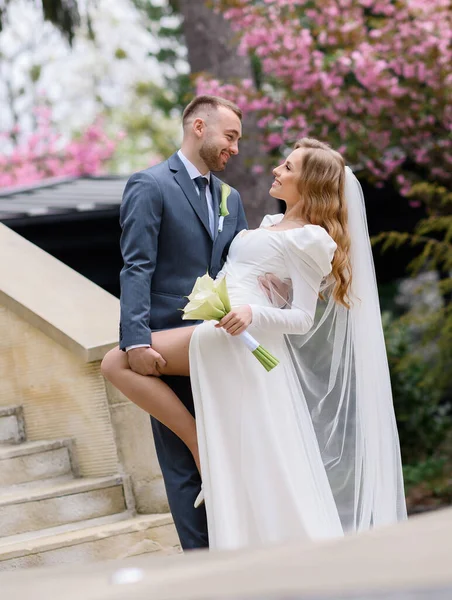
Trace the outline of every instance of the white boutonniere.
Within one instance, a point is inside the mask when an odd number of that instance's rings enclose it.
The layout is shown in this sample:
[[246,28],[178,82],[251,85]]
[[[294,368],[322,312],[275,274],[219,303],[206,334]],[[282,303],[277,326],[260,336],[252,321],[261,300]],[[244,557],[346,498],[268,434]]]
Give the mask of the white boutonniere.
[[227,204],[227,200],[231,192],[231,187],[225,183],[221,183],[221,196],[220,209],[219,218],[218,231],[220,232],[223,230],[224,218],[229,215]]

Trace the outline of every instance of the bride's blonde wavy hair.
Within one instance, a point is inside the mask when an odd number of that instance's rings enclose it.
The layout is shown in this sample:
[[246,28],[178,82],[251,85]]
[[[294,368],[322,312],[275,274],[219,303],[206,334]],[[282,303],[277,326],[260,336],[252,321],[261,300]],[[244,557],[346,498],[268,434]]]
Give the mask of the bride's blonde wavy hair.
[[350,248],[350,238],[348,230],[348,217],[345,196],[345,163],[343,157],[327,144],[311,138],[302,138],[295,145],[295,149],[302,149],[301,175],[298,183],[298,187],[301,197],[299,217],[309,223],[322,226],[336,243],[337,247],[332,263],[332,275],[335,280],[333,295],[335,300],[346,307],[350,308],[348,295],[352,278],[351,266],[349,254]]

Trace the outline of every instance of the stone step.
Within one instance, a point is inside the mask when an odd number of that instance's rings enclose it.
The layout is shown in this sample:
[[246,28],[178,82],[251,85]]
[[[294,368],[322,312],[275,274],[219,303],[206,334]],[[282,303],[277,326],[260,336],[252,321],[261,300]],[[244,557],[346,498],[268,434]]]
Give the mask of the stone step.
[[100,478],[58,479],[35,482],[9,487],[0,491],[0,536],[4,537],[109,515],[122,512],[126,510],[125,492],[121,475]]
[[9,486],[34,481],[48,479],[73,473],[71,459],[71,440],[60,439],[56,440],[26,442],[16,445],[8,445],[0,446],[0,486]]
[[0,539],[0,572],[19,568],[88,563],[99,560],[120,559],[147,553],[162,554],[170,554],[180,552],[178,539],[170,514],[140,515],[132,516],[128,511],[108,517],[83,521],[78,523]]
[[25,427],[22,406],[11,406],[7,407],[0,407],[0,444],[14,444],[19,443],[25,440]]

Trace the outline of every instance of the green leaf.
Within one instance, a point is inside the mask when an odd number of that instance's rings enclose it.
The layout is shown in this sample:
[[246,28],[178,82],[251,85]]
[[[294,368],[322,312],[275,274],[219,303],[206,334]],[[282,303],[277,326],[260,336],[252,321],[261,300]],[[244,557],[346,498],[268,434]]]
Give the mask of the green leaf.
[[121,60],[126,59],[128,56],[126,52],[126,51],[121,48],[117,48],[114,55],[116,59]]
[[40,78],[42,70],[42,66],[38,64],[34,64],[30,69],[30,78],[33,83],[36,83]]

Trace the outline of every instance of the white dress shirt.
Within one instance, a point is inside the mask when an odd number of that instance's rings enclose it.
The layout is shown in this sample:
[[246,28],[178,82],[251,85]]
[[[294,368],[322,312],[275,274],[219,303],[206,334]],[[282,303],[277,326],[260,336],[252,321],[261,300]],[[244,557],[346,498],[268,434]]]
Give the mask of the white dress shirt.
[[[198,194],[199,197],[200,191],[197,185],[193,180],[198,177],[205,177],[209,183],[206,188],[206,195],[208,212],[209,222],[209,226],[213,237],[214,237],[215,217],[214,218],[213,200],[210,188],[210,179],[211,175],[209,170],[205,175],[200,173],[196,166],[187,159],[180,149],[177,154],[184,165],[193,183],[194,187]],[[138,344],[126,347],[126,352],[132,349],[140,347],[150,347],[150,345],[142,344]]]

